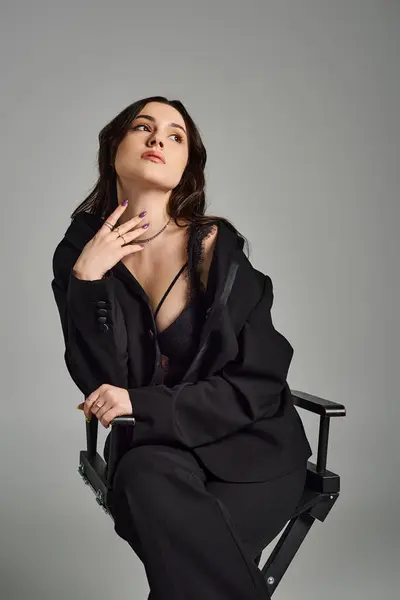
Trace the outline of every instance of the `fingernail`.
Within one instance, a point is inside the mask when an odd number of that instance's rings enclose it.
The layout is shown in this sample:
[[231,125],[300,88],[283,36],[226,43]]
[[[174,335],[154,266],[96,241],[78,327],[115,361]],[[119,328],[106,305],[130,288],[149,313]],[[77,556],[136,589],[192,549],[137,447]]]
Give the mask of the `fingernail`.
[[126,199],[122,202],[122,206],[126,206],[128,203],[128,199]]
[[140,213],[139,216],[141,218],[143,218],[147,213],[147,211],[144,211]]
[[85,420],[88,422],[90,422],[90,419],[89,418],[85,416]]
[[140,247],[144,247],[146,245],[142,243],[139,244]]
[[146,223],[145,226],[144,224],[142,228],[144,229],[148,228],[150,223]]

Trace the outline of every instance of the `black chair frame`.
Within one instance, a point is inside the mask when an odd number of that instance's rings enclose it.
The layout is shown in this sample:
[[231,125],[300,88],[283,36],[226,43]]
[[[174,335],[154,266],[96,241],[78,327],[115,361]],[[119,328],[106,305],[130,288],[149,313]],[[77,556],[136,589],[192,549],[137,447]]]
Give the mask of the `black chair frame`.
[[[330,421],[330,417],[341,417],[346,415],[346,410],[343,405],[299,391],[291,390],[295,406],[320,415],[317,463],[308,461],[306,482],[303,494],[291,519],[284,529],[271,554],[260,569],[261,552],[254,561],[263,574],[271,597],[316,519],[323,523],[337,499],[340,491],[340,475],[326,469]],[[84,481],[94,492],[97,502],[113,520],[112,486],[113,478],[117,464],[121,457],[121,444],[118,444],[118,429],[135,425],[135,417],[127,415],[115,418],[111,424],[110,448],[108,463],[97,453],[98,419],[94,416],[86,424],[87,450],[80,451],[80,461],[78,470]]]

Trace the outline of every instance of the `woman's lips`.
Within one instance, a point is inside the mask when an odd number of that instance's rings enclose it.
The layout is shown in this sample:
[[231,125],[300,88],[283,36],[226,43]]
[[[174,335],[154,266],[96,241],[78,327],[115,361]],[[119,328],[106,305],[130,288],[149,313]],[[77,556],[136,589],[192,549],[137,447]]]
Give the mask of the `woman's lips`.
[[156,162],[163,163],[163,161],[159,158],[155,156],[151,155],[150,155],[142,157],[145,160],[151,160],[152,162]]

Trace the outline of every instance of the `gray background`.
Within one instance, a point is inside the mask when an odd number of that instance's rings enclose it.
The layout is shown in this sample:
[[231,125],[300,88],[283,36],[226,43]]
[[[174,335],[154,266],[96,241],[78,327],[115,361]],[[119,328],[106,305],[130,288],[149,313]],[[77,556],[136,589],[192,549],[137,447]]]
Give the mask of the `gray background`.
[[[291,387],[345,403],[349,416],[332,422],[328,467],[341,475],[342,494],[324,525],[317,521],[273,597],[304,599],[357,599],[394,598],[400,556],[398,514],[399,421],[397,371],[399,367],[399,98],[400,5],[396,0],[204,1],[199,3],[178,1],[137,3],[131,1],[25,2],[1,2],[1,130],[2,286],[1,583],[3,600],[145,599],[149,590],[143,566],[127,544],[114,533],[112,524],[77,474],[78,454],[85,444],[83,415],[74,408],[82,398],[64,367],[61,329],[50,287],[52,252],[69,224],[69,215],[88,193],[96,178],[97,135],[102,126],[128,104],[146,95],[159,94],[183,100],[200,128],[208,151],[207,186],[209,211],[229,217],[251,241],[253,265],[272,276],[275,294],[273,322],[296,349],[288,379]],[[301,412],[309,439],[316,448],[318,419]],[[273,545],[262,553],[265,560]]]

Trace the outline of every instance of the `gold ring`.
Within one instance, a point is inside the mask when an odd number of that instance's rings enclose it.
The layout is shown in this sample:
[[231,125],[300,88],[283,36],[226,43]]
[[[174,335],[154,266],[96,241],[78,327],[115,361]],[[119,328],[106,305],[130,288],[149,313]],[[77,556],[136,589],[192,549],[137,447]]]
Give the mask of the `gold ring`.
[[114,225],[111,223],[107,221],[106,220],[104,224],[108,226],[112,232],[114,229]]

